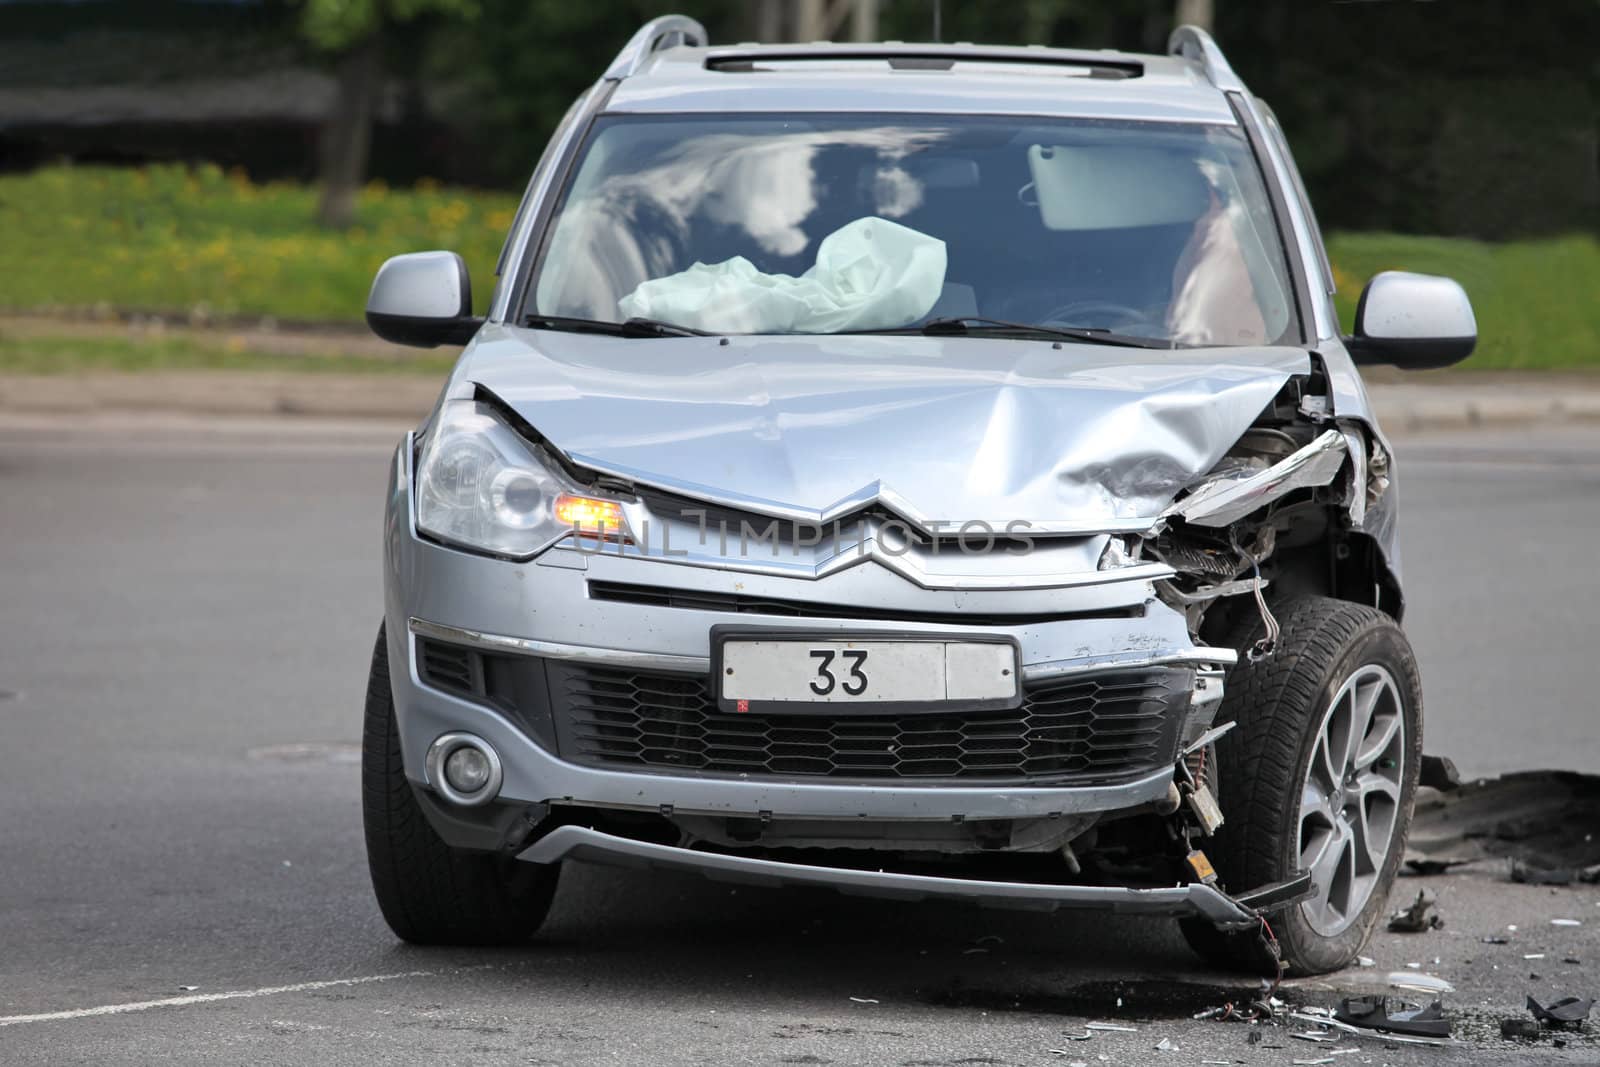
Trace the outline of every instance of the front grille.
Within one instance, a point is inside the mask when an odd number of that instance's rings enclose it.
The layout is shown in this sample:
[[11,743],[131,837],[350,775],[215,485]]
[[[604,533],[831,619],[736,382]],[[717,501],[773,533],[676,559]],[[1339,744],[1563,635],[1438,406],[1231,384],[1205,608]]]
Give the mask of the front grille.
[[591,580],[587,584],[590,599],[699,611],[801,618],[857,619],[978,626],[1020,625],[1037,622],[1089,619],[1144,617],[1143,603],[1089,612],[1068,612],[1013,614],[966,612],[936,612],[822,603],[717,591],[688,590],[658,586]]
[[561,756],[580,763],[708,774],[851,779],[973,780],[1081,783],[1122,780],[1169,766],[1176,757],[1178,727],[1193,683],[1190,670],[1163,668],[1071,678],[1028,686],[1022,708],[1000,712],[945,712],[858,716],[725,714],[718,709],[703,677],[595,668],[549,662],[548,669]]

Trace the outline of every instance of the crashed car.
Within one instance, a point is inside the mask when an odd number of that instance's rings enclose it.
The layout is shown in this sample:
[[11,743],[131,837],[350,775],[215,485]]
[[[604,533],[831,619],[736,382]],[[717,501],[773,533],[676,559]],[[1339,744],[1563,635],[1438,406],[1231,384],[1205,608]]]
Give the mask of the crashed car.
[[396,451],[386,493],[385,614],[370,669],[363,768],[367,850],[378,903],[397,936],[418,943],[509,943],[536,933],[566,860],[699,872],[714,878],[1041,910],[1092,908],[1176,918],[1197,951],[1223,965],[1317,973],[1345,966],[1370,936],[1402,857],[1422,753],[1422,693],[1402,619],[1395,460],[1369,406],[1357,363],[1444,366],[1470,354],[1477,329],[1465,294],[1452,280],[1391,271],[1370,280],[1350,337],[1339,334],[1331,268],[1282,131],[1202,30],[1179,29],[1167,55],[963,45],[712,45],[693,20],[673,15],[648,23],[559,124],[505,242],[486,316],[474,316],[466,266],[448,251],[399,255],[381,267],[366,312],[379,336],[409,345],[466,345],[433,410]]

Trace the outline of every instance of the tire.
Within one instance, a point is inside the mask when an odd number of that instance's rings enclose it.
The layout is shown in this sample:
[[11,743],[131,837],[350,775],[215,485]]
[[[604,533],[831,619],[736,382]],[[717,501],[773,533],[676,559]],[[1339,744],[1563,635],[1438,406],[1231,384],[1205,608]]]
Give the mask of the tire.
[[[1403,858],[1421,762],[1421,690],[1414,655],[1398,623],[1376,609],[1318,596],[1288,598],[1273,607],[1282,631],[1274,654],[1255,664],[1244,654],[1265,630],[1253,611],[1236,629],[1229,644],[1242,654],[1228,676],[1218,721],[1239,723],[1217,743],[1216,784],[1226,823],[1205,847],[1225,887],[1241,892],[1285,879],[1302,866],[1314,867],[1317,894],[1269,918],[1290,974],[1323,974],[1345,967],[1359,954],[1386,910],[1389,892]],[[1258,972],[1271,965],[1255,935],[1225,935],[1202,921],[1184,920],[1182,927],[1190,946],[1211,963]],[[1367,726],[1352,749],[1348,722],[1362,718],[1360,707],[1372,700]]]
[[529,941],[549,913],[559,870],[486,853],[448,847],[427,820],[403,768],[400,739],[393,706],[384,629],[380,627],[372,660],[366,698],[362,766],[364,828],[371,880],[383,916],[394,934],[408,942],[424,945],[513,945]]

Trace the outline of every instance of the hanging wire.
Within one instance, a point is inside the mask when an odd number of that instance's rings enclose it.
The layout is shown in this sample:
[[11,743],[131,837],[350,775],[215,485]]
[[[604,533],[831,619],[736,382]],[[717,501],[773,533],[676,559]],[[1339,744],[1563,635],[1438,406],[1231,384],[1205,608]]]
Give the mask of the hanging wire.
[[1279,624],[1270,610],[1263,595],[1263,584],[1260,573],[1259,561],[1252,559],[1252,566],[1254,578],[1253,591],[1255,600],[1266,630],[1265,635],[1253,645],[1249,653],[1251,661],[1258,661],[1272,654],[1276,647],[1281,631]]

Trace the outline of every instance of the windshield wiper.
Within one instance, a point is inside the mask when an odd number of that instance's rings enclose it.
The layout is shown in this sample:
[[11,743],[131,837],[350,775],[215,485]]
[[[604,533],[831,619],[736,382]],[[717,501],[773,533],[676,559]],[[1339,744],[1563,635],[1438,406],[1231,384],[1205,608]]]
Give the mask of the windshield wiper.
[[636,317],[620,322],[615,322],[574,317],[534,314],[525,316],[520,323],[524,327],[572,332],[598,333],[623,337],[661,337],[714,336],[711,332],[654,319]]
[[1156,349],[1176,349],[1178,342],[1162,339],[1120,334],[1103,328],[1039,325],[980,316],[937,317],[915,326],[896,329],[856,331],[862,333],[901,334],[919,334],[931,336],[970,335],[992,335],[1037,338],[1059,338],[1095,344]]

